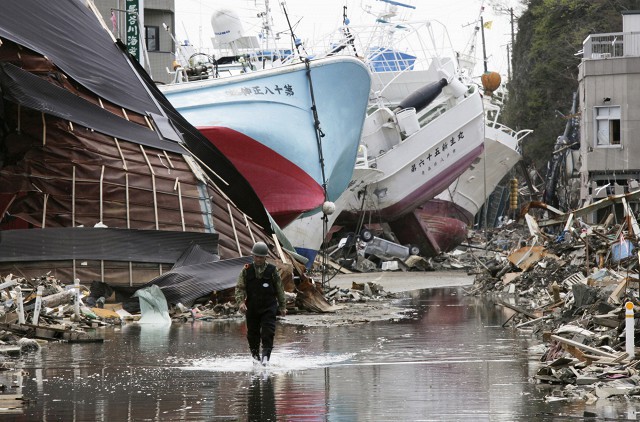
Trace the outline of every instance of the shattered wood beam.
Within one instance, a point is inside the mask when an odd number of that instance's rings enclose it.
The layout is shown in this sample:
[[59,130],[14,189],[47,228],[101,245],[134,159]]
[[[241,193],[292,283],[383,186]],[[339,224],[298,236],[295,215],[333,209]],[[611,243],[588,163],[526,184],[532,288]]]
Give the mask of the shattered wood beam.
[[554,316],[550,315],[546,315],[535,319],[529,320],[525,322],[519,324],[515,326],[515,328],[519,328],[538,322],[543,320],[552,318]]
[[252,231],[251,226],[248,220],[247,215],[243,213],[243,215],[246,227],[247,227],[251,238],[253,243],[256,243],[256,241]]
[[184,212],[182,199],[181,192],[181,185],[178,177],[177,176],[174,186],[174,190],[178,191],[177,192],[179,202],[179,206],[181,219],[182,231],[186,231],[185,221],[184,216]]
[[284,263],[289,263],[281,247],[280,242],[279,243],[276,233],[272,234],[272,237],[276,246],[276,249],[281,259]]
[[618,357],[618,355],[609,353],[593,347],[556,335],[551,335],[550,338],[564,344],[570,345],[582,349],[586,350],[594,354],[601,356],[609,357],[614,359]]
[[229,203],[227,203],[228,212],[233,231],[234,236],[237,247],[238,252],[240,256],[244,256],[243,255],[241,251],[241,248],[234,220],[231,208]]
[[163,151],[162,151],[171,168],[173,169],[175,168],[170,157],[164,149]]
[[104,213],[103,206],[103,184],[105,167],[106,166],[102,165],[100,178],[99,189],[99,220],[102,224],[103,222],[103,211]]
[[[42,297],[41,302],[42,308],[46,307],[53,308],[62,304],[68,303],[74,298],[75,293],[72,289]],[[26,311],[34,309],[35,305],[33,302],[32,304],[24,306],[24,310]]]
[[156,230],[159,230],[159,222],[158,209],[157,196],[156,183],[155,176],[153,173],[151,176],[152,182],[153,198],[154,208],[154,212],[155,226]]
[[573,212],[572,214],[571,212],[564,227],[564,232],[568,232],[570,229],[573,222],[574,216]]
[[632,234],[637,238],[640,234],[640,228],[636,219],[626,200],[623,200],[624,202],[625,211],[629,220],[629,226],[631,229],[633,233]]
[[122,161],[123,169],[123,170],[128,171],[127,163],[120,146],[118,139],[114,137],[115,144],[116,146]]
[[49,194],[45,193],[44,196],[43,210],[42,217],[41,228],[43,228],[44,230],[46,223],[46,213]]
[[[621,203],[623,198],[629,201],[640,198],[640,190],[636,190],[636,191],[624,194],[614,195],[602,199],[594,203],[579,209],[573,211],[574,217],[581,217],[587,215],[596,211],[614,204]],[[570,215],[565,213],[557,216],[557,217],[538,222],[540,226],[546,226],[565,223],[564,222]]]
[[158,212],[157,195],[156,188],[155,173],[153,168],[149,160],[145,150],[143,146],[139,145],[141,151],[147,164],[151,174],[153,199],[154,211],[156,230],[159,230]]
[[129,229],[131,228],[130,223],[130,206],[129,201],[130,203],[129,190],[129,177],[128,173],[125,173],[125,186],[126,216],[127,228]]
[[498,300],[497,303],[501,305],[511,309],[528,317],[532,319],[536,319],[539,318],[535,315],[521,308],[514,305],[509,304],[501,300]]
[[[182,155],[186,161],[194,171],[194,173],[199,174],[201,173],[201,170],[195,170],[192,162],[188,161],[191,159],[195,160],[201,167],[205,168],[219,179],[223,183],[227,186],[229,186],[228,182],[208,166],[194,154],[183,144],[181,142],[180,146],[186,150],[189,154],[189,156]],[[226,195],[222,192],[223,195],[226,199]]]

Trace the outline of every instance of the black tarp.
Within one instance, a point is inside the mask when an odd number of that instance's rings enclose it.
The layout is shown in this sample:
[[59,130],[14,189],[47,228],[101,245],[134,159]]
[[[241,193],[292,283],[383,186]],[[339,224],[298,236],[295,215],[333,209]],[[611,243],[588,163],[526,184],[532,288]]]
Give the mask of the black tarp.
[[238,275],[245,264],[252,262],[252,257],[242,257],[238,258],[183,266],[172,269],[139,288],[140,289],[154,285],[160,287],[169,305],[180,303],[189,307],[198,299],[208,295],[215,291],[220,291],[232,288],[236,285]]
[[159,230],[75,227],[76,228],[55,228],[14,230],[0,231],[0,262],[23,262],[47,260],[69,260],[74,259],[149,262],[175,263],[184,258],[184,253],[194,244],[199,244],[199,249],[211,254],[217,254],[219,234],[215,233],[184,232]]
[[104,98],[122,107],[144,114],[148,112],[159,113],[159,110],[120,49],[115,46],[111,37],[94,14],[81,0],[67,0],[45,1],[39,0],[3,0],[0,5],[0,37],[8,39],[48,57],[55,65],[87,89]]
[[44,80],[9,63],[0,63],[0,88],[3,98],[25,107],[68,120],[107,135],[140,144],[178,153],[185,153],[184,148],[174,141],[160,138],[156,132],[132,122],[126,120],[96,105],[89,103],[80,97],[64,89],[51,84]]
[[[266,210],[250,185],[225,156],[178,113],[160,92],[146,72],[130,57],[121,43],[114,43],[108,32],[82,0],[59,0],[53,1],[31,0],[3,0],[0,5],[0,38],[10,40],[45,56],[80,85],[99,96],[123,108],[151,116],[167,116],[176,132],[174,136],[165,136],[161,141],[165,146],[173,140],[182,138],[188,151],[197,156],[206,166],[206,170],[224,194],[232,200],[236,206],[266,230],[270,235],[273,231]],[[47,107],[54,109],[56,113],[69,115],[72,122],[76,118],[78,110],[67,102],[50,97]],[[153,121],[165,131],[169,125]],[[141,138],[133,141],[146,144]]]

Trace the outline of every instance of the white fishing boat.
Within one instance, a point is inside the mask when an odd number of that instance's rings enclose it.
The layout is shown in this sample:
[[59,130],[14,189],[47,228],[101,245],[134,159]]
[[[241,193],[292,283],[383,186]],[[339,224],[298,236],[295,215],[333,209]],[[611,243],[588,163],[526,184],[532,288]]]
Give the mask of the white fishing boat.
[[[327,55],[359,55],[372,71],[372,91],[369,114],[365,121],[361,142],[369,153],[366,159],[368,166],[382,172],[382,176],[359,189],[347,190],[341,200],[342,214],[340,219],[370,212],[380,221],[389,222],[409,213],[444,190],[480,156],[484,147],[484,124],[483,105],[479,89],[475,84],[461,82],[461,71],[457,66],[445,27],[436,21],[391,23],[392,12],[388,12],[372,26],[352,26],[340,28],[337,38],[327,37],[323,51],[328,51]],[[285,231],[292,244],[301,250],[298,242],[305,237]]]
[[500,106],[494,103],[486,103],[485,107],[487,114],[485,129],[485,150],[469,168],[444,191],[437,195],[435,199],[452,203],[458,212],[456,216],[470,226],[473,225],[474,218],[499,183],[518,162],[521,158],[521,143],[526,136],[530,134],[533,130],[527,129],[516,131],[502,124],[497,121],[500,111]]
[[474,218],[503,178],[508,174],[521,158],[521,141],[533,131],[527,129],[516,131],[498,122],[501,103],[499,97],[485,96],[485,118],[484,141],[485,149],[461,176],[456,179],[450,186],[435,197],[401,218],[390,223],[395,235],[405,243],[417,245],[425,256],[433,256],[452,250],[466,239],[467,228],[473,226]]
[[436,21],[398,23],[389,20],[391,14],[387,14],[371,27],[350,27],[342,29],[343,39],[329,43],[335,46],[331,54],[361,52],[372,72],[372,98],[370,112],[366,119],[361,142],[368,149],[370,166],[380,170],[385,174],[380,180],[367,186],[364,204],[358,195],[352,195],[346,210],[360,212],[372,211],[385,220],[397,219],[446,189],[482,153],[484,134],[483,104],[479,89],[475,84],[461,82],[462,76],[455,60],[455,53],[448,40],[446,28]]

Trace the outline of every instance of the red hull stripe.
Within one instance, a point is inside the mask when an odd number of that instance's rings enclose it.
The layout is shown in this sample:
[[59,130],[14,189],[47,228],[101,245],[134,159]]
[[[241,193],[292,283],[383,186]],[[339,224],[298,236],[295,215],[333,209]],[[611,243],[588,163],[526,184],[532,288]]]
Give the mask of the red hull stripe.
[[298,215],[306,211],[316,208],[324,202],[324,193],[322,187],[303,170],[271,149],[257,141],[235,130],[224,127],[197,127],[201,132],[229,159],[252,186],[270,214],[280,223],[278,216],[290,221]]

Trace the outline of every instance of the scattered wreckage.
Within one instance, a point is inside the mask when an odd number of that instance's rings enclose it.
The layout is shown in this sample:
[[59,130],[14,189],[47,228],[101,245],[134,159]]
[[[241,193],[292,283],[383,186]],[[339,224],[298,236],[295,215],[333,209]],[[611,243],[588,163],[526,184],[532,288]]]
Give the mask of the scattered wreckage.
[[[489,240],[467,251],[478,270],[475,283],[468,294],[495,294],[496,305],[510,308],[515,313],[503,324],[521,330],[529,330],[542,341],[542,347],[534,348],[543,363],[533,378],[538,382],[562,385],[564,389],[554,389],[547,397],[547,401],[568,400],[585,400],[588,405],[599,399],[615,396],[640,396],[639,358],[636,352],[639,334],[636,315],[640,312],[640,287],[638,242],[640,227],[628,203],[638,198],[640,191],[608,197],[588,206],[566,214],[540,203],[529,204],[524,210],[522,224],[513,223],[494,232]],[[581,218],[587,214],[610,206],[612,210],[600,224],[587,225]],[[544,218],[537,219],[532,215],[534,207]]]

